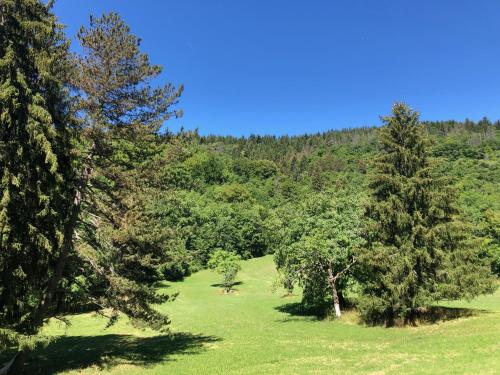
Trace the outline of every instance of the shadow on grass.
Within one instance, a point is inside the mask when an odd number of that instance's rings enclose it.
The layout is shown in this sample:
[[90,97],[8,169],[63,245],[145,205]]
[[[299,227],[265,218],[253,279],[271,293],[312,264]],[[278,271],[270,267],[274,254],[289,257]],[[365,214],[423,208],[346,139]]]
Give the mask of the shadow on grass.
[[130,335],[111,334],[98,336],[63,336],[57,339],[44,348],[37,349],[29,358],[26,370],[28,374],[48,374],[71,370],[75,371],[94,366],[101,370],[110,368],[119,364],[128,364],[144,366],[148,366],[171,360],[168,356],[176,354],[189,355],[200,353],[206,344],[220,341],[222,339],[212,336],[197,335],[186,333],[172,333],[174,334],[149,337],[137,337]]
[[[275,307],[275,310],[289,315],[289,317],[278,320],[281,322],[285,322],[297,320],[292,317],[297,317],[308,318],[307,320],[315,321],[320,320],[326,318],[328,313],[327,309],[310,308],[305,306],[299,302],[289,303]],[[301,320],[305,319],[300,319]]]
[[[243,284],[243,282],[242,281],[239,281],[235,282],[231,284],[231,288],[235,287],[233,286],[238,286]],[[209,285],[212,287],[220,287],[218,288],[224,287],[224,284],[220,283],[217,283]]]
[[[491,311],[486,310],[463,308],[458,308],[439,306],[431,306],[433,307],[419,309],[415,314],[414,324],[419,325],[425,325],[465,318],[491,313]],[[299,302],[294,303],[290,303],[275,307],[277,311],[288,314],[288,317],[278,320],[280,322],[287,322],[299,320],[304,321],[312,321],[323,320],[333,316],[331,310],[328,306],[321,308],[308,308]],[[388,325],[383,320],[370,325],[400,326],[404,326],[401,321]],[[354,307],[350,306],[343,309],[344,313],[348,311],[355,312]]]
[[416,320],[421,324],[431,324],[463,318],[467,318],[484,314],[491,311],[484,310],[464,308],[458,308],[439,306],[431,306],[431,307],[423,309],[418,310],[416,314]]

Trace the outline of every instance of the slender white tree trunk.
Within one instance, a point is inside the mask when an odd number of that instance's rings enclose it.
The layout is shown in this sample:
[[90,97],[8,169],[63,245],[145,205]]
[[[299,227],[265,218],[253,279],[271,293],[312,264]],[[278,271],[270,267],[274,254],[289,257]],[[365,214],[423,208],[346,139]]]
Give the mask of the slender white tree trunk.
[[331,262],[328,267],[328,281],[330,286],[332,290],[332,297],[333,297],[335,313],[337,318],[340,318],[341,316],[340,302],[339,301],[337,290],[335,280],[336,282],[336,278],[333,276],[333,272]]
[[341,316],[340,304],[338,303],[334,303],[335,311],[337,319],[338,318],[342,317]]

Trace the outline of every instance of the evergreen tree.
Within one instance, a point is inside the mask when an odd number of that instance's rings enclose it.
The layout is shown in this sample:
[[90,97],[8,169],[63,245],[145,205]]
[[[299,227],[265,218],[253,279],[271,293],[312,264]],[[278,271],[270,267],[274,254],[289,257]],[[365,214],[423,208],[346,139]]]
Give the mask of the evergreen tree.
[[151,196],[157,195],[155,171],[163,156],[158,131],[163,122],[173,116],[179,116],[181,112],[172,110],[182,92],[182,88],[169,84],[162,87],[153,87],[150,82],[162,72],[161,67],[149,63],[148,56],[140,51],[140,39],[130,33],[130,29],[117,14],[111,13],[98,18],[90,17],[90,27],[82,27],[77,35],[84,53],[76,59],[77,73],[73,76],[72,85],[79,91],[78,108],[82,118],[80,151],[83,156],[84,164],[81,195],[83,200],[77,250],[85,282],[70,279],[70,284],[81,291],[87,302],[100,309],[111,308],[111,323],[115,321],[119,312],[124,312],[135,321],[161,330],[168,322],[168,318],[150,306],[164,301],[169,297],[158,293],[154,286],[160,275],[160,267],[169,260],[164,246],[169,240],[164,236],[174,236],[169,232],[154,233],[151,229],[156,228],[147,214],[147,206]]
[[385,125],[380,131],[380,153],[375,162],[376,172],[371,181],[372,198],[367,210],[368,245],[360,257],[364,272],[362,279],[364,295],[359,304],[365,320],[372,322],[384,322],[388,325],[399,323],[414,323],[419,307],[426,307],[442,298],[454,298],[471,297],[492,289],[489,267],[480,259],[477,249],[466,244],[467,231],[458,218],[455,193],[446,177],[436,177],[432,171],[432,164],[428,155],[429,141],[425,131],[419,121],[419,114],[403,104],[398,103],[393,106],[393,115],[383,118]]
[[0,3],[0,325],[3,335],[23,344],[22,336],[35,334],[48,314],[54,312],[51,307],[61,273],[61,260],[71,244],[71,227],[67,224],[71,221],[75,184],[73,161],[71,152],[74,122],[68,100],[68,92],[64,85],[70,72],[68,61],[68,44],[48,7],[37,0],[7,0]]
[[[101,18],[79,33],[86,53],[78,62],[76,71],[71,69],[74,64],[68,53],[68,44],[48,6],[37,0],[1,1],[0,8],[0,180],[0,334],[4,345],[17,344],[23,349],[13,366],[22,367],[27,351],[22,340],[25,335],[34,335],[47,319],[83,306],[110,311],[111,324],[121,311],[137,322],[159,329],[169,323],[167,317],[152,308],[151,304],[164,302],[168,297],[157,293],[154,285],[160,265],[166,261],[163,248],[148,245],[157,237],[133,229],[147,227],[147,222],[141,214],[150,191],[146,183],[158,154],[160,140],[156,133],[160,125],[173,114],[169,109],[177,100],[182,90],[169,84],[160,88],[152,88],[148,81],[160,73],[160,68],[149,64],[147,57],[138,50],[139,40],[129,33],[128,27],[114,14]],[[81,95],[73,98],[67,88],[70,81]],[[79,108],[81,114],[76,117],[73,108]]]

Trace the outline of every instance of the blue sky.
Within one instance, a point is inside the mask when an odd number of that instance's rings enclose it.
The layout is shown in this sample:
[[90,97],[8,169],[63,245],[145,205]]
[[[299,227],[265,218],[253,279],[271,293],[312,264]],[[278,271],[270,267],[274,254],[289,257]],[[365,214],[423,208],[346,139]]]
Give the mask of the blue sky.
[[306,1],[280,0],[57,0],[55,11],[70,36],[74,36],[81,24],[87,24],[89,14],[99,15],[109,11],[119,12],[135,33],[143,39],[142,49],[149,54],[152,62],[165,66],[161,80],[185,84],[185,91],[180,106],[185,112],[183,119],[170,121],[166,125],[174,131],[182,125],[189,129],[198,128],[201,134],[298,134],[350,127],[380,124],[379,116],[389,113],[393,101],[404,101],[421,112],[423,119],[478,119],[485,115],[493,119],[500,119],[500,0],[310,0]]

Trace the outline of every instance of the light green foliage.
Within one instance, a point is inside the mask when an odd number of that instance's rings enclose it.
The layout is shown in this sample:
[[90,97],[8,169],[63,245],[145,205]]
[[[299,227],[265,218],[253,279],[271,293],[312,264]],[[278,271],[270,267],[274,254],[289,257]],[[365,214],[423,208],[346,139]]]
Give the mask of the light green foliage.
[[287,289],[291,289],[291,283],[297,282],[304,290],[303,301],[306,306],[318,308],[324,306],[326,302],[330,307],[337,296],[332,296],[332,286],[329,282],[329,272],[332,276],[339,275],[334,286],[339,297],[343,302],[344,292],[350,280],[350,274],[346,272],[354,260],[354,250],[362,246],[364,242],[361,233],[362,200],[360,195],[352,195],[346,194],[336,199],[327,194],[316,194],[308,198],[300,208],[290,216],[290,212],[283,219],[282,238],[278,249],[275,254],[275,261],[278,268],[283,274],[282,278]]
[[478,235],[481,236],[481,245],[485,253],[491,260],[491,264],[492,270],[495,275],[500,276],[500,213],[491,209],[487,209],[484,213],[484,219],[478,227]]
[[216,198],[224,202],[230,203],[241,202],[248,202],[250,203],[254,201],[252,196],[246,187],[240,184],[234,183],[229,185],[223,185],[215,189]]
[[[212,249],[223,248],[237,253],[246,258],[273,252],[277,248],[286,248],[288,231],[302,215],[302,205],[307,201],[315,202],[317,196],[329,195],[333,201],[344,196],[346,191],[357,189],[363,195],[367,188],[367,173],[371,168],[371,163],[377,147],[375,142],[378,129],[353,129],[352,131],[334,132],[308,137],[251,137],[244,139],[193,136],[191,144],[187,144],[180,159],[164,165],[158,172],[164,174],[165,186],[173,186],[177,191],[173,194],[166,194],[171,201],[156,213],[164,220],[160,226],[174,228],[183,245],[177,250],[182,256],[182,268],[169,263],[175,274],[188,274],[205,266]],[[441,156],[435,174],[456,176],[455,182],[460,194],[460,203],[467,219],[478,218],[471,224],[477,237],[483,238],[478,225],[484,221],[484,207],[492,206],[495,211],[498,191],[495,154],[497,147],[490,133],[495,131],[492,125],[482,134],[477,124],[465,131],[464,124],[451,122],[425,124],[438,146],[443,142],[460,134],[460,142],[465,142],[473,149],[485,149],[483,160],[463,158],[453,159]],[[259,174],[259,165],[269,165],[271,170],[273,163],[278,167],[277,175]],[[314,190],[314,173],[320,172],[322,183],[319,193]],[[205,178],[205,169],[220,171],[214,174],[224,178]],[[292,280],[283,273],[282,278],[292,289]],[[484,245],[491,242],[491,234],[486,234]],[[490,253],[483,245],[483,253]],[[485,143],[489,144],[490,152],[486,148]],[[165,201],[163,196],[157,202]],[[276,230],[283,226],[285,230]]]
[[224,183],[227,179],[227,172],[224,164],[220,157],[212,153],[206,154],[208,153],[199,152],[186,161],[185,164],[193,177],[203,183],[210,184],[217,184]]
[[[178,251],[189,260],[186,265],[184,275],[188,274],[192,271],[205,267],[211,252],[216,248],[222,248],[236,253],[245,259],[270,253],[274,250],[277,240],[275,229],[275,217],[269,209],[257,204],[249,202],[236,202],[228,203],[217,200],[210,194],[201,195],[195,192],[181,191],[174,191],[167,193],[162,193],[162,197],[153,201],[150,205],[151,217],[155,220],[150,224],[164,231],[171,231],[179,246],[171,249],[166,245],[164,250],[170,253]],[[167,276],[170,272],[167,267],[162,270]]]
[[211,269],[220,274],[223,278],[221,283],[226,293],[230,291],[233,285],[237,274],[241,269],[240,263],[241,257],[231,252],[226,251],[222,249],[215,249],[211,254],[207,266]]
[[264,179],[270,178],[278,174],[278,169],[277,164],[269,160],[254,160],[246,158],[236,158],[233,163],[233,168],[236,174],[242,177],[246,180],[253,178]]
[[[500,165],[500,148],[498,144],[493,147],[487,147],[484,153],[484,160],[476,160],[462,157],[452,161],[448,159],[440,158],[439,172],[448,174],[454,177],[459,194],[459,200],[463,213],[464,220],[468,222],[472,228],[471,234],[475,237],[475,246],[481,246],[486,255],[492,258],[492,269],[496,276],[500,275],[499,264],[499,241],[498,230],[493,229],[498,226],[498,212],[500,212],[500,193],[499,189]],[[496,140],[500,139],[500,132],[498,132]],[[493,143],[491,139],[487,143]]]

